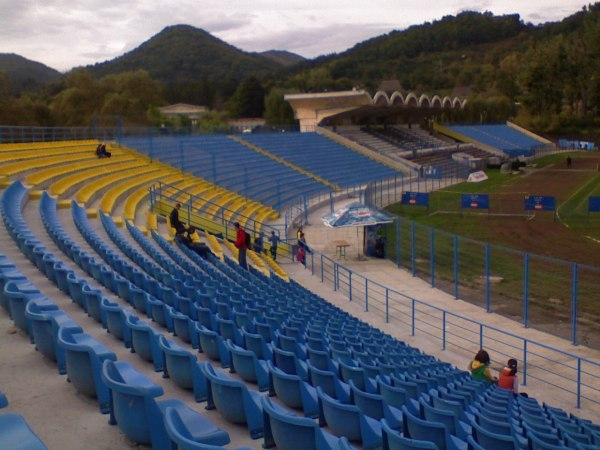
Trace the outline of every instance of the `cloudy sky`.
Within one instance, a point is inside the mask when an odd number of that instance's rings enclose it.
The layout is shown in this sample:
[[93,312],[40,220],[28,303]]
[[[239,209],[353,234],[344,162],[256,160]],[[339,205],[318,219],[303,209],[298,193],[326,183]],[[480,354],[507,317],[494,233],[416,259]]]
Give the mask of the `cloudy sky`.
[[589,1],[571,0],[431,0],[421,2],[412,0],[207,0],[19,0],[0,0],[0,53],[16,53],[62,71],[75,67],[111,59],[133,49],[169,25],[188,24],[204,29],[231,44],[246,51],[287,50],[308,57],[342,51],[365,39],[460,12],[464,10],[490,11],[496,14],[519,13],[526,22],[540,23],[559,20],[581,9]]

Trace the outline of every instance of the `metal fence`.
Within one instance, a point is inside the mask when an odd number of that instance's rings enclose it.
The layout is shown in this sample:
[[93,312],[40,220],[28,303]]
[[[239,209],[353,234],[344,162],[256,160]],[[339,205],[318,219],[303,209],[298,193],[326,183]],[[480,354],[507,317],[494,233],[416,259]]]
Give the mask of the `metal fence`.
[[[386,257],[415,276],[428,281],[431,285],[466,301],[479,305],[487,311],[498,313],[519,321],[527,327],[533,327],[569,340],[574,344],[583,344],[593,348],[600,348],[600,268],[524,252],[463,237],[422,225],[398,216],[395,224],[385,226]],[[400,201],[397,190],[385,181],[379,181],[371,184],[366,191],[366,198],[371,206],[380,208]]]
[[440,348],[444,350],[458,351],[472,349],[487,348],[499,362],[514,356],[522,361],[522,384],[526,385],[533,381],[538,387],[545,386],[549,388],[562,390],[572,397],[577,408],[585,407],[596,408],[600,405],[600,363],[586,359],[481,323],[413,298],[375,282],[353,271],[326,255],[314,251],[307,256],[307,268],[324,283],[347,296],[350,302],[356,302],[364,306],[364,310],[384,318],[386,322],[394,324],[409,332],[412,336],[425,335],[439,342]]

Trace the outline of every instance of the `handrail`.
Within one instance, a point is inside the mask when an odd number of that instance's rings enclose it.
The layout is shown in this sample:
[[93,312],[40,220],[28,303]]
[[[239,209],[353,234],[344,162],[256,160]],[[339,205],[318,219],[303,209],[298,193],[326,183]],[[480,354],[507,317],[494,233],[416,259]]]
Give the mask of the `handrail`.
[[[313,275],[320,275],[321,282],[332,285],[335,290],[347,295],[350,301],[355,301],[360,298],[364,302],[365,310],[376,309],[385,315],[386,322],[393,320],[409,325],[412,337],[419,331],[441,341],[444,352],[449,344],[463,349],[465,341],[480,349],[486,346],[498,354],[513,358],[515,353],[506,352],[507,348],[522,352],[523,385],[527,385],[528,379],[533,379],[576,396],[576,408],[581,408],[582,400],[600,406],[600,362],[585,358],[483,323],[426,302],[389,288],[354,271],[314,249],[307,259],[307,266]],[[553,370],[539,365],[545,361],[552,362]],[[459,333],[450,331],[448,326],[461,329]],[[558,360],[558,356],[568,358],[571,362]],[[550,351],[551,355],[543,355],[540,350]],[[426,319],[420,318],[424,314]]]

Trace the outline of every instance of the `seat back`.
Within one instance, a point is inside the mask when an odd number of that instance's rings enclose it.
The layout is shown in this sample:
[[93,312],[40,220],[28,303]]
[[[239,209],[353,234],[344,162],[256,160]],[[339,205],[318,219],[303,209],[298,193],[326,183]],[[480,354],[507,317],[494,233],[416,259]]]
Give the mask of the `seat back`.
[[420,419],[409,412],[405,405],[402,409],[404,421],[403,420],[404,435],[412,439],[432,442],[441,450],[446,450],[446,438],[447,432],[443,424]]
[[102,378],[111,392],[112,401],[111,420],[115,420],[124,434],[131,440],[148,445],[152,444],[151,415],[159,413],[155,398],[163,394],[163,389],[144,375],[136,371],[129,363],[121,361],[117,362],[105,361],[102,368]]
[[343,404],[324,393],[320,388],[317,388],[317,393],[319,400],[319,417],[321,423],[326,423],[334,435],[347,437],[351,441],[362,439],[359,415],[360,413],[358,406]]
[[438,447],[432,442],[410,439],[401,435],[400,433],[392,429],[385,419],[381,421],[383,433],[383,450],[416,450],[421,449],[438,450]]
[[502,449],[517,450],[516,442],[512,436],[501,435],[488,431],[473,420],[471,423],[473,429],[472,434],[476,442],[483,448],[492,450],[497,449]]
[[267,397],[261,398],[264,413],[265,431],[265,447],[272,445],[276,445],[278,449],[285,450],[322,450],[317,448],[316,439],[316,434],[319,430],[318,425],[311,419],[290,415],[286,410],[276,405]]

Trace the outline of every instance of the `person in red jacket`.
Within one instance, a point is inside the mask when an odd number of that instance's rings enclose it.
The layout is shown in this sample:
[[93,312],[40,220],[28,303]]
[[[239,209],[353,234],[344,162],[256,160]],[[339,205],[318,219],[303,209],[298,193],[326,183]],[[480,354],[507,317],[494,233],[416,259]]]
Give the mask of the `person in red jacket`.
[[509,359],[505,368],[500,372],[498,381],[498,385],[500,388],[512,391],[515,395],[519,393],[519,383],[517,373],[518,364],[517,359]]
[[247,247],[246,240],[246,233],[244,229],[240,226],[239,222],[235,222],[234,226],[236,230],[236,238],[235,245],[238,250],[238,261],[240,266],[247,270],[248,268],[246,258]]

